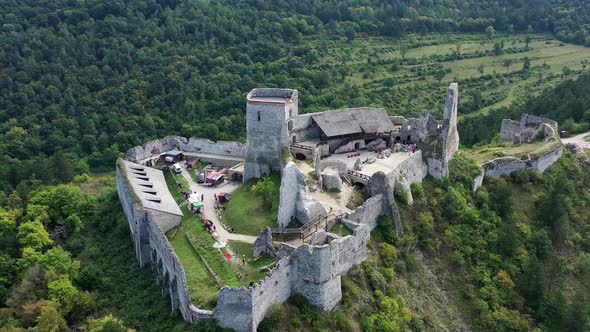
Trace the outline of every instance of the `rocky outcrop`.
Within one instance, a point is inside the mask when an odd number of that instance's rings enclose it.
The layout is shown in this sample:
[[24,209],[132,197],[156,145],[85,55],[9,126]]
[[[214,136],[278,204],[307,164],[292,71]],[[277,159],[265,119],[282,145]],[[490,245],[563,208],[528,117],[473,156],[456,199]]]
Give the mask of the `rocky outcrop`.
[[273,245],[272,233],[269,227],[265,227],[261,232],[258,238],[254,241],[253,256],[256,258],[266,254],[275,257],[276,255],[276,250]]
[[316,199],[306,193],[305,190],[300,190],[299,193],[296,206],[296,219],[302,223],[305,224],[316,221],[327,216],[327,213],[323,205]]
[[296,219],[304,224],[321,218],[327,215],[326,211],[322,204],[314,198],[307,194],[306,190],[305,177],[303,173],[293,162],[289,162],[283,170],[281,181],[279,206],[278,221],[279,228],[286,228],[290,222]]
[[343,184],[342,180],[338,174],[330,174],[322,173],[322,179],[323,187],[327,190],[341,190],[342,188],[342,184]]

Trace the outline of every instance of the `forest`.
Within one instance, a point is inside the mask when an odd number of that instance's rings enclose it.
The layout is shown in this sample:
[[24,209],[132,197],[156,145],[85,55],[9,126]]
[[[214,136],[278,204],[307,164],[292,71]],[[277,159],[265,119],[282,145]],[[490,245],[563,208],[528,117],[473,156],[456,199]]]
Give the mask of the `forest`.
[[[462,89],[459,129],[463,145],[476,147],[494,141],[502,118],[518,119],[522,112],[553,118],[572,134],[590,129],[590,75],[587,71],[590,41],[590,7],[584,0],[386,0],[219,0],[133,0],[0,0],[0,261],[0,330],[20,331],[35,327],[38,331],[216,330],[215,325],[189,326],[170,308],[149,271],[137,268],[128,230],[114,187],[114,161],[132,146],[167,135],[204,137],[213,140],[245,140],[245,94],[255,86],[288,87],[300,90],[300,109],[309,112],[342,107],[369,106],[384,107],[397,114],[414,115],[425,107],[438,114],[446,85],[456,78]],[[469,320],[469,327],[478,330],[524,331],[536,328],[548,331],[584,331],[588,329],[590,264],[588,171],[575,163],[573,156],[568,154],[546,174],[525,173],[487,183],[476,195],[469,192],[462,176],[469,163],[458,161],[451,181],[428,181],[419,189],[416,209],[403,208],[403,215],[414,222],[408,225],[409,239],[397,240],[385,221],[372,237],[372,258],[343,280],[343,307],[329,314],[319,312],[299,298],[275,308],[260,330],[317,330],[368,331],[431,330],[443,318],[421,310],[408,300],[412,294],[400,286],[421,275],[417,255],[397,249],[415,240],[427,261],[451,257],[432,269],[453,272],[457,276],[445,281],[454,286]]]

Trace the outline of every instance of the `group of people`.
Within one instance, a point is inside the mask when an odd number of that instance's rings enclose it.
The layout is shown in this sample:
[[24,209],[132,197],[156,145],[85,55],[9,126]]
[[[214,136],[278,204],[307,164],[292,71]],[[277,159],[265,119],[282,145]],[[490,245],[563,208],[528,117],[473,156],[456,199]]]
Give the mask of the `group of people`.
[[207,229],[210,233],[212,233],[216,231],[216,227],[211,220],[205,219],[203,221],[203,227]]

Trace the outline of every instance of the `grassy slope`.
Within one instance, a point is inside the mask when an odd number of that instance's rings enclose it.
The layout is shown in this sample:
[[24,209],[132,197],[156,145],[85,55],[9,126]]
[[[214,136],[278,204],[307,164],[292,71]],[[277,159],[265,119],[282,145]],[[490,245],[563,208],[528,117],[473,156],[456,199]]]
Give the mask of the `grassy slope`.
[[185,230],[192,230],[199,226],[194,225],[194,223],[185,219],[183,225],[174,238],[170,236],[176,232],[173,229],[169,234],[170,242],[183,266],[184,267],[188,286],[192,301],[197,307],[205,309],[213,309],[217,299],[219,291],[213,277],[209,272],[204,264],[191,245],[185,234]]
[[115,317],[120,317],[128,327],[143,331],[155,331],[172,330],[183,331],[198,330],[183,321],[177,311],[171,311],[169,299],[161,296],[161,292],[156,282],[155,274],[149,268],[141,269],[138,264],[130,237],[128,225],[113,187],[111,193],[104,204],[100,224],[83,228],[84,249],[76,258],[80,260],[82,267],[91,262],[98,269],[95,274],[99,281],[96,286],[98,290],[94,294],[99,305],[98,314],[112,313]]
[[273,209],[264,209],[262,200],[251,190],[251,183],[245,185],[239,188],[232,193],[232,199],[227,204],[223,216],[224,223],[229,227],[234,228],[237,233],[255,236],[259,234],[260,230],[265,227],[275,227],[278,210],[279,198],[278,192],[280,185],[280,178],[276,177],[272,177],[275,188],[274,200],[272,205]]
[[[525,35],[499,36],[492,41],[479,34],[443,35],[430,34],[426,36],[410,35],[398,40],[379,37],[362,39],[358,38],[351,42],[345,40],[329,41],[327,54],[321,58],[317,67],[327,66],[331,67],[344,66],[349,68],[345,81],[340,83],[360,86],[374,90],[381,90],[390,94],[391,98],[375,106],[385,106],[393,112],[403,114],[413,114],[424,108],[432,110],[436,112],[440,110],[441,98],[449,81],[461,80],[462,95],[466,96],[468,91],[480,91],[485,98],[494,98],[481,111],[487,112],[492,109],[502,106],[508,106],[511,102],[559,83],[566,78],[561,74],[564,65],[573,70],[579,70],[583,68],[581,61],[590,57],[590,48],[571,44],[564,44],[547,35],[535,35],[527,51],[525,45]],[[427,45],[408,49],[405,58],[409,59],[426,60],[423,64],[411,65],[405,64],[397,71],[393,72],[390,66],[378,62],[401,58],[400,45],[411,45],[421,43]],[[452,70],[437,82],[431,73],[421,77],[417,72],[435,63]],[[484,68],[484,74],[502,74],[510,73],[511,77],[498,83],[463,80],[478,79],[481,75],[478,68],[481,64]],[[495,41],[503,41],[506,49],[513,49],[516,53],[507,53],[497,56],[482,54],[493,51]],[[456,52],[459,43],[461,47],[461,55],[471,58],[456,60],[434,61],[428,58],[434,56],[448,56]],[[532,71],[530,76],[518,75],[525,56],[531,60]],[[384,88],[383,80],[387,78],[395,78],[397,83],[390,89]],[[512,65],[508,68],[503,65],[506,59],[512,59]],[[339,83],[333,80],[331,86],[338,87]],[[317,41],[311,41],[311,45],[316,45]]]

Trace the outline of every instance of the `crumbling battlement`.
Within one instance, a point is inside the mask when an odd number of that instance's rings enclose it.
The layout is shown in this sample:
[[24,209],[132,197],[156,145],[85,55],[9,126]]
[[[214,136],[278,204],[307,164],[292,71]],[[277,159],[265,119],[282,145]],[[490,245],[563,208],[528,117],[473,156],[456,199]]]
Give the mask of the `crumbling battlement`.
[[521,169],[543,172],[561,157],[563,152],[563,146],[559,145],[555,149],[548,153],[535,159],[522,160],[515,157],[505,157],[499,158],[486,162],[483,166],[485,173],[485,177],[496,177],[510,174]]
[[502,141],[510,141],[519,144],[525,143],[531,141],[540,136],[544,138],[557,135],[558,129],[558,123],[553,120],[527,114],[522,114],[520,122],[507,119],[502,120],[500,132],[502,136]]
[[457,128],[458,96],[458,83],[451,83],[448,90],[445,103],[445,108],[443,114],[443,121],[441,131],[437,139],[436,147],[431,156],[427,156],[428,170],[429,174],[438,179],[444,178],[448,176],[448,163],[452,158],[459,147],[459,136]]
[[162,139],[150,141],[142,145],[130,149],[127,153],[125,159],[134,163],[143,164],[148,160],[159,157],[162,154],[173,149],[177,149],[187,153],[214,155],[225,157],[231,157],[236,158],[234,164],[245,158],[246,151],[246,147],[242,144],[238,142],[232,142],[222,141],[214,142],[206,139],[196,138],[187,138],[176,136],[168,136]]

